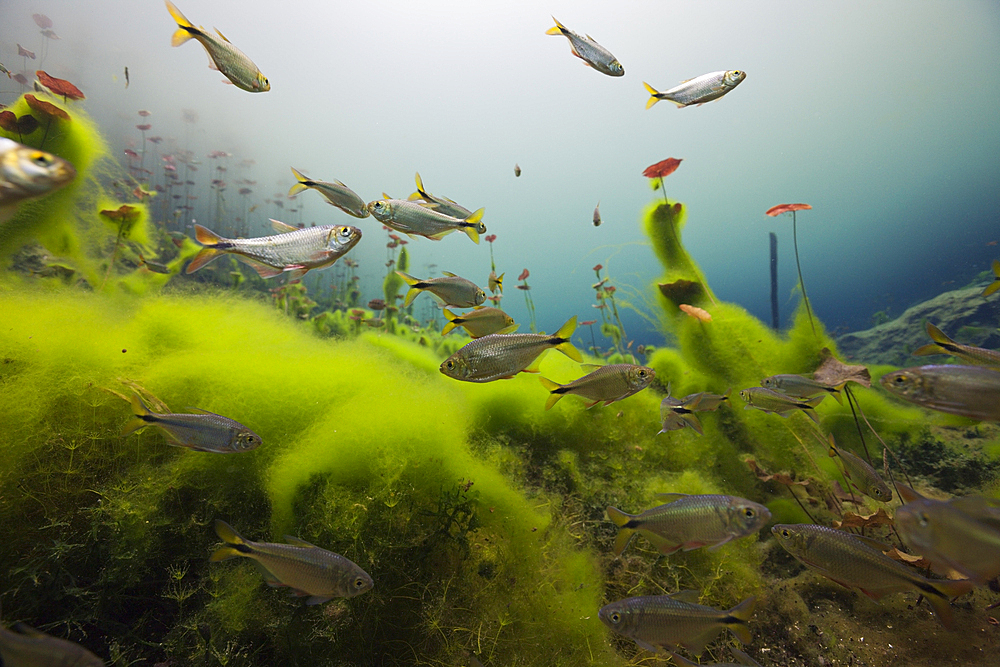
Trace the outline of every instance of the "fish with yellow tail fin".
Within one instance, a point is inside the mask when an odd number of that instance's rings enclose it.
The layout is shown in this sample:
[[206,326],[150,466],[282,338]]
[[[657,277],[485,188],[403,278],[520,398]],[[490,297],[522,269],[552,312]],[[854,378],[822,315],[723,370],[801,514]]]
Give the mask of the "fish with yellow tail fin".
[[842,404],[841,392],[847,381],[841,383],[835,386],[825,384],[801,375],[791,374],[780,374],[767,377],[761,380],[761,386],[795,398],[806,399],[820,394],[832,396],[837,402]]
[[633,597],[611,603],[601,608],[598,613],[600,620],[614,632],[635,641],[639,647],[654,653],[669,647],[681,646],[696,654],[701,654],[709,642],[726,628],[744,645],[752,640],[748,625],[757,601],[755,597],[748,598],[729,610],[720,610],[681,600],[679,594],[669,595]]
[[747,404],[744,409],[752,408],[786,417],[794,410],[800,410],[815,423],[819,424],[819,418],[814,409],[823,399],[824,395],[817,396],[809,399],[797,399],[763,387],[752,387],[740,391],[739,395]]
[[669,100],[680,108],[692,105],[700,105],[722,97],[734,89],[746,78],[746,72],[738,70],[712,72],[687,80],[675,87],[663,92],[658,91],[646,82],[642,83],[651,96],[646,105],[647,110],[661,100]]
[[573,394],[580,396],[588,401],[588,409],[603,401],[605,406],[628,397],[648,387],[655,377],[655,371],[648,367],[631,364],[616,364],[601,366],[585,364],[584,370],[591,370],[588,374],[565,385],[561,385],[544,377],[540,377],[541,383],[551,393],[545,405],[546,411],[554,406],[564,395]]
[[400,276],[410,288],[404,300],[403,307],[408,307],[422,291],[426,291],[438,297],[444,304],[461,308],[468,308],[481,305],[486,299],[485,292],[471,281],[449,272],[444,272],[444,277],[421,280],[401,271],[395,273]]
[[486,233],[486,227],[482,220],[484,209],[479,209],[464,219],[453,217],[437,211],[438,204],[408,200],[394,199],[383,192],[383,199],[370,202],[366,205],[371,214],[385,225],[399,232],[414,236],[422,236],[436,241],[457,230],[464,231],[474,243],[478,244],[480,235]]
[[425,190],[419,171],[415,175],[417,191],[409,196],[410,201],[421,200],[435,206],[434,210],[445,215],[460,219],[467,219],[474,212],[446,197],[433,195]]
[[695,495],[670,493],[658,495],[670,501],[666,504],[632,515],[610,506],[606,508],[608,516],[619,529],[613,548],[615,555],[621,555],[636,533],[648,539],[662,554],[667,555],[679,550],[687,551],[703,547],[714,549],[733,540],[753,534],[762,528],[771,518],[771,512],[762,505],[740,497],[713,494]]
[[576,328],[576,319],[574,315],[554,335],[540,334],[492,334],[472,341],[454,353],[440,365],[440,371],[445,375],[457,380],[479,383],[511,378],[522,372],[538,373],[541,355],[553,347],[575,361],[582,362],[582,356],[569,340]]
[[104,667],[105,663],[90,651],[70,641],[51,636],[21,623],[15,623],[9,629],[0,626],[0,665],[7,667],[54,667],[58,666],[77,667]]
[[583,60],[585,64],[594,69],[609,76],[618,77],[625,75],[624,68],[614,55],[588,35],[584,37],[565,27],[553,17],[555,26],[546,31],[547,35],[557,35],[565,36],[569,41],[573,55]]
[[981,294],[982,297],[987,297],[999,290],[1000,290],[1000,260],[993,260],[991,265],[994,275],[993,282],[988,285]]
[[160,429],[166,437],[169,444],[198,451],[221,453],[235,453],[248,451],[259,447],[262,442],[261,437],[245,426],[227,417],[209,412],[199,410],[197,414],[153,413],[137,394],[132,394],[131,405],[135,417],[124,426],[120,436],[127,436],[147,426],[154,426]]
[[231,254],[254,269],[263,278],[270,278],[288,272],[290,282],[297,282],[310,270],[324,268],[333,264],[357,244],[361,237],[361,230],[352,226],[320,226],[301,229],[273,219],[271,223],[278,235],[244,239],[227,239],[200,225],[195,225],[196,239],[204,247],[185,269],[189,275],[224,254]]
[[1000,352],[958,343],[949,337],[935,325],[928,321],[925,326],[928,334],[934,342],[916,349],[912,354],[916,356],[922,356],[940,354],[946,354],[954,356],[973,364],[996,368],[1000,368]]
[[472,338],[477,338],[496,333],[505,334],[514,332],[518,327],[513,318],[498,308],[480,306],[470,312],[463,315],[457,315],[446,308],[442,311],[448,321],[442,329],[442,335],[446,335],[459,326],[464,327]]
[[217,36],[211,34],[202,27],[195,27],[170,0],[165,0],[166,7],[179,27],[173,34],[171,43],[174,48],[193,38],[200,42],[210,57],[215,68],[237,87],[253,93],[270,91],[270,85],[268,80],[245,54],[233,45],[221,32],[216,29]]
[[328,203],[354,217],[363,219],[370,215],[364,200],[338,179],[333,182],[318,181],[310,179],[294,168],[290,168],[297,181],[290,189],[288,196],[293,196],[307,189],[312,189],[320,193]]
[[285,535],[287,544],[248,541],[225,522],[217,519],[215,523],[216,534],[227,544],[213,553],[209,559],[213,563],[236,557],[247,557],[253,559],[263,570],[267,584],[273,587],[290,587],[294,596],[307,597],[306,605],[320,604],[334,598],[348,598],[357,596],[373,588],[373,580],[361,567],[345,557],[296,538]]
[[833,434],[829,434],[829,457],[839,457],[844,466],[845,473],[855,487],[867,496],[883,502],[889,502],[892,498],[892,493],[889,487],[876,471],[867,461],[848,451],[839,449],[836,446]]
[[884,555],[890,548],[873,540],[824,526],[807,524],[779,524],[770,529],[781,546],[803,564],[847,588],[856,588],[876,601],[887,594],[912,590],[925,597],[930,603],[938,619],[946,629],[953,629],[954,622],[949,600],[972,591],[974,584],[971,580],[931,580],[918,574],[907,566]]
[[503,290],[503,280],[505,273],[501,273],[498,277],[496,274],[494,269],[489,275],[488,280],[488,287],[491,293],[495,294],[499,291],[502,296]]

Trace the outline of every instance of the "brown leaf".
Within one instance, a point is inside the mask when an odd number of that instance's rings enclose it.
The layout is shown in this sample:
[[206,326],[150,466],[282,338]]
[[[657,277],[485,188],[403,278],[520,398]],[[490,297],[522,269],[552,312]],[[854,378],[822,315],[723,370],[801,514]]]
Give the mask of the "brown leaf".
[[40,83],[55,94],[64,96],[65,98],[75,100],[85,99],[84,94],[75,85],[68,81],[51,76],[43,71],[35,71]]
[[791,476],[784,473],[777,473],[771,474],[759,466],[760,465],[752,458],[746,460],[746,464],[757,477],[761,481],[766,482],[773,481],[786,486],[790,486],[794,485],[805,486],[809,484],[809,480],[799,481],[793,480]]
[[794,203],[790,204],[780,204],[772,207],[764,213],[770,217],[774,217],[783,213],[796,211],[799,210],[808,210],[812,209],[811,205],[802,203]]
[[921,569],[926,569],[931,567],[931,562],[920,556],[908,554],[900,551],[895,547],[890,550],[883,553],[887,556],[893,559],[915,567]]
[[140,216],[139,211],[136,207],[125,204],[116,209],[107,210],[101,210],[100,214],[113,220],[122,220],[128,222],[132,222]]
[[28,135],[34,132],[39,127],[39,123],[34,117],[29,114],[25,114],[17,119],[17,128],[21,135]]
[[813,372],[813,380],[832,386],[836,386],[849,381],[853,381],[867,388],[871,388],[871,378],[868,369],[862,365],[846,365],[835,358],[828,348],[823,348],[821,353],[823,360],[819,367]]
[[703,295],[703,290],[702,285],[698,282],[680,279],[671,283],[657,284],[662,295],[677,305],[681,303],[688,303],[699,300]]
[[834,528],[867,527],[872,527],[884,525],[892,525],[893,519],[886,513],[884,508],[880,508],[876,513],[868,516],[864,516],[852,513],[845,513],[843,521],[840,522],[834,521]]
[[0,128],[8,132],[18,132],[17,118],[14,113],[8,110],[0,111]]
[[662,178],[668,176],[676,171],[683,159],[668,158],[650,166],[644,170],[643,175],[648,178]]
[[26,94],[24,98],[26,102],[33,110],[50,118],[56,118],[69,121],[70,117],[68,113],[55,105],[43,100],[40,100],[31,94]]
[[845,502],[852,502],[859,505],[864,503],[863,502],[864,495],[859,492],[846,491],[843,489],[838,481],[834,480],[832,484],[833,494],[838,500]]

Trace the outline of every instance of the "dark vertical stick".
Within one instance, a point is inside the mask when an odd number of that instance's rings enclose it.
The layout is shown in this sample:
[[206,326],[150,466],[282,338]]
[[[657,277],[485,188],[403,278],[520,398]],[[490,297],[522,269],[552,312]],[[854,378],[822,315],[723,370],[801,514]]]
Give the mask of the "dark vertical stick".
[[777,284],[777,235],[773,232],[769,232],[770,244],[770,272],[772,328],[778,330],[780,326],[778,301]]

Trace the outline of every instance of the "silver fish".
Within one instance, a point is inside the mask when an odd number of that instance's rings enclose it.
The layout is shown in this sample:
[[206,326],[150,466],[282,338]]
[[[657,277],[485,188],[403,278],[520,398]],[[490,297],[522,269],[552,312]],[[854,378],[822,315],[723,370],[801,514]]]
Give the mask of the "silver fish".
[[653,368],[631,364],[613,364],[604,366],[587,364],[582,367],[590,373],[569,383],[562,385],[543,377],[539,378],[543,385],[550,393],[545,406],[546,411],[556,404],[564,395],[573,394],[588,400],[587,409],[603,401],[605,406],[628,397],[648,387],[655,377]]
[[814,409],[825,396],[819,396],[809,399],[798,399],[761,387],[752,387],[739,391],[741,397],[747,404],[744,409],[753,408],[785,417],[794,410],[800,410],[815,423],[819,424],[819,418]]
[[438,212],[427,206],[408,200],[393,199],[384,194],[385,199],[369,202],[366,207],[377,220],[397,231],[411,235],[417,235],[434,240],[439,240],[454,231],[460,230],[467,234],[475,243],[479,244],[479,235],[486,233],[486,226],[481,220],[484,210],[479,209],[465,219],[456,218]]
[[846,382],[836,386],[831,386],[797,374],[778,374],[762,379],[761,386],[796,398],[809,398],[818,394],[831,395],[838,403],[842,403],[841,392]]
[[602,221],[599,209],[600,203],[599,201],[594,210],[593,215],[592,221],[594,226],[597,227],[601,225]]
[[978,366],[952,365],[928,365],[899,370],[882,376],[880,382],[885,389],[903,399],[930,409],[986,421],[1000,421],[1000,371]]
[[262,278],[270,278],[289,271],[289,282],[296,282],[310,270],[323,268],[331,265],[356,245],[361,238],[361,230],[352,226],[321,226],[300,229],[272,219],[272,227],[282,234],[246,239],[226,239],[199,225],[195,225],[197,242],[205,246],[187,267],[186,273],[190,274],[222,255],[228,253],[254,268]]
[[214,526],[218,535],[227,544],[213,553],[209,560],[215,562],[241,556],[253,559],[264,569],[267,583],[274,587],[286,586],[292,588],[294,596],[307,597],[306,605],[320,604],[336,597],[347,598],[359,595],[373,588],[373,580],[361,567],[343,556],[290,536],[284,536],[288,544],[248,541],[225,522],[217,519]]
[[729,610],[719,610],[705,606],[682,601],[675,596],[662,595],[633,597],[608,604],[601,608],[598,614],[601,621],[613,631],[634,640],[639,647],[652,652],[675,646],[681,646],[697,654],[724,629],[729,629],[741,643],[749,643],[751,638],[748,626],[756,601],[752,596]]
[[472,338],[479,338],[496,333],[513,333],[518,327],[513,318],[498,308],[480,306],[468,313],[458,316],[446,308],[442,312],[449,321],[442,329],[442,335],[446,335],[458,326],[463,326]]
[[409,306],[421,291],[427,291],[436,296],[446,305],[462,308],[469,308],[481,305],[486,299],[484,290],[468,280],[449,272],[444,272],[444,277],[421,280],[401,271],[395,271],[402,278],[410,288],[404,300],[403,307]]
[[104,662],[88,650],[72,642],[48,635],[21,623],[16,623],[9,630],[0,626],[0,665],[12,667],[104,667]]
[[427,203],[434,205],[434,210],[445,215],[464,220],[470,217],[473,212],[450,199],[446,197],[436,196],[426,191],[418,171],[415,175],[417,191],[408,197],[410,201],[417,201],[422,200]]
[[261,437],[245,426],[227,417],[201,410],[198,414],[152,413],[138,395],[132,394],[131,405],[135,417],[124,426],[120,436],[125,437],[147,426],[156,426],[162,431],[171,445],[189,448],[198,451],[221,453],[234,453],[248,451],[259,447],[262,442]]
[[992,350],[958,343],[949,337],[935,325],[928,321],[925,326],[928,334],[934,342],[923,346],[913,351],[913,356],[920,356],[940,354],[952,355],[974,365],[980,365],[995,368],[1000,367],[1000,351]]
[[554,335],[538,334],[493,334],[474,340],[457,351],[441,364],[440,371],[453,379],[479,383],[515,377],[520,372],[538,372],[536,363],[544,352],[551,348],[555,348],[575,361],[582,362],[582,356],[569,340],[576,327],[575,315],[563,325]]
[[324,197],[328,203],[354,217],[363,219],[370,215],[365,202],[352,190],[339,180],[332,182],[316,181],[308,178],[294,168],[291,169],[297,181],[289,190],[288,196],[292,196],[306,189],[314,189]]
[[202,44],[217,69],[235,85],[248,92],[265,92],[271,90],[268,80],[245,54],[233,45],[229,41],[221,32],[216,29],[217,37],[211,34],[201,27],[195,27],[170,0],[165,0],[166,7],[179,27],[172,35],[172,46],[176,47],[193,38]]
[[76,171],[69,162],[52,154],[27,146],[6,138],[0,137],[0,223],[13,216],[17,205],[24,200],[42,196],[64,186],[76,176]]
[[584,37],[565,27],[553,17],[556,25],[547,31],[546,35],[561,35],[566,37],[570,44],[572,53],[593,69],[610,76],[619,77],[625,74],[624,68],[615,56],[588,35]]
[[868,462],[849,451],[838,449],[835,444],[834,438],[830,433],[829,440],[829,456],[834,457],[839,457],[844,465],[845,473],[855,487],[867,496],[883,502],[889,502],[892,498],[892,493],[889,487]]
[[681,549],[687,551],[707,546],[714,549],[734,539],[749,535],[761,529],[771,518],[771,512],[762,505],[740,497],[720,495],[659,494],[672,501],[636,515],[628,514],[614,507],[607,507],[608,516],[619,529],[613,548],[615,554],[620,556],[637,532],[651,541],[664,556]]
[[720,98],[738,86],[746,77],[746,73],[738,70],[719,71],[706,74],[685,81],[671,89],[661,92],[644,82],[644,86],[651,96],[646,106],[647,110],[662,99],[671,101],[680,108],[691,105],[699,105]]

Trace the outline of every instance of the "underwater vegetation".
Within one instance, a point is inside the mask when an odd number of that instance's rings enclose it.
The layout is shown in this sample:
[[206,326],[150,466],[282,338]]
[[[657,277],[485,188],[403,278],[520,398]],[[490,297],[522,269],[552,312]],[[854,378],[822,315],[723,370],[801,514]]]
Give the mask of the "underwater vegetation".
[[[779,524],[853,522],[858,533],[899,544],[887,528],[868,521],[883,505],[851,488],[825,435],[881,470],[945,491],[995,491],[1000,439],[996,428],[985,424],[972,451],[943,436],[969,420],[927,413],[876,388],[847,385],[844,404],[827,399],[813,406],[820,427],[794,409],[785,418],[720,400],[773,375],[813,372],[836,347],[820,323],[801,307],[790,330],[778,333],[736,305],[719,301],[680,240],[688,208],[664,197],[643,210],[640,221],[665,269],[652,291],[665,343],[645,356],[656,382],[613,406],[588,409],[577,399],[555,402],[531,373],[491,383],[455,382],[438,368],[471,339],[424,325],[399,304],[409,261],[405,247],[391,247],[382,293],[364,308],[346,257],[334,268],[346,278],[336,291],[307,279],[267,291],[259,275],[212,266],[199,281],[177,275],[198,248],[187,239],[178,246],[147,214],[100,217],[125,205],[148,211],[142,203],[113,201],[102,182],[102,142],[80,113],[45,146],[72,161],[80,178],[46,199],[26,203],[12,222],[24,235],[3,240],[5,262],[31,237],[80,275],[74,282],[6,272],[0,284],[0,524],[6,539],[0,557],[4,624],[24,620],[48,634],[75,641],[113,665],[502,665],[648,665],[651,656],[628,637],[610,634],[597,613],[614,602],[693,590],[698,609],[735,610],[745,650],[763,665],[987,663],[999,637],[986,607],[997,595],[982,587],[953,606],[958,631],[944,631],[914,592],[890,595],[880,605],[804,569],[764,529],[709,547],[664,554],[643,538],[624,549],[606,507],[653,508],[659,494],[726,494],[748,499]],[[276,546],[286,534],[345,558],[372,579],[363,595],[311,605],[267,584],[251,562],[209,560],[221,547],[215,522],[226,521],[260,545]],[[261,443],[226,456],[176,447],[156,427],[123,437],[135,410],[132,393],[156,395],[178,416],[193,407],[238,419]],[[659,433],[659,405],[669,386],[673,396],[712,392],[720,404],[699,417],[701,428]],[[633,362],[610,286],[597,266],[596,298],[615,348],[608,362]],[[538,368],[555,386],[567,386],[582,375],[574,359],[550,351]],[[722,660],[729,652],[725,638],[710,644],[702,660]],[[167,265],[168,274],[147,269],[138,258],[145,251]],[[897,457],[883,456],[874,433],[855,413],[863,414]],[[947,480],[944,472],[972,459],[960,480]],[[894,369],[877,366],[875,379]]]

